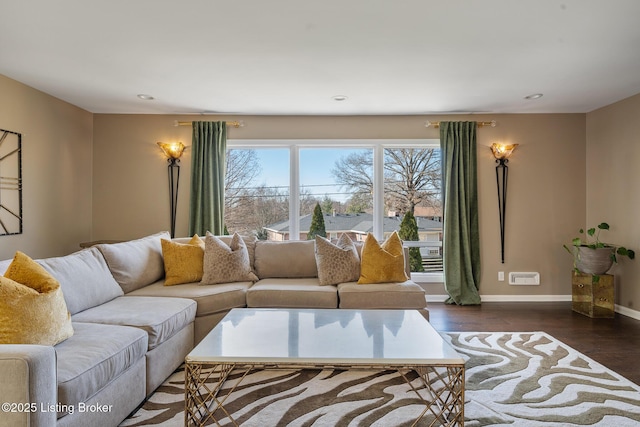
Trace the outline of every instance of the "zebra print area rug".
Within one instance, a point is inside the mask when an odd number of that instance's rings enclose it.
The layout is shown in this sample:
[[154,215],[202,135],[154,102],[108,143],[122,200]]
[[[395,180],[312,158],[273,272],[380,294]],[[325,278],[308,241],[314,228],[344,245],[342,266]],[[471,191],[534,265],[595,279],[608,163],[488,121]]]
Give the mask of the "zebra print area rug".
[[[465,426],[614,426],[619,427],[640,425],[640,387],[543,332],[527,333],[441,333],[444,338],[466,359]],[[259,370],[250,374],[226,401],[225,407],[242,426],[409,426],[422,409],[418,400],[404,380],[394,371],[292,370]],[[162,385],[139,410],[122,423],[120,427],[143,426],[178,427],[184,424],[184,372],[181,367]]]

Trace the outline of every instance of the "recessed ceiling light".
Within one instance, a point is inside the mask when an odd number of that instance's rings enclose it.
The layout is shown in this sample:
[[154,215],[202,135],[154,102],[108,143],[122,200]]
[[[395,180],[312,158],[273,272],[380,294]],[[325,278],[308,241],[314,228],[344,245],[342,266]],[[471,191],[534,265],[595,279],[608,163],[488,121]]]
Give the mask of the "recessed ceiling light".
[[142,100],[154,100],[154,97],[150,95],[146,94],[138,94],[137,97]]
[[344,95],[336,95],[331,98],[335,101],[344,101],[348,99],[348,97]]
[[535,93],[537,94],[532,94],[524,97],[524,99],[531,100],[533,100],[541,98],[544,95],[541,93]]

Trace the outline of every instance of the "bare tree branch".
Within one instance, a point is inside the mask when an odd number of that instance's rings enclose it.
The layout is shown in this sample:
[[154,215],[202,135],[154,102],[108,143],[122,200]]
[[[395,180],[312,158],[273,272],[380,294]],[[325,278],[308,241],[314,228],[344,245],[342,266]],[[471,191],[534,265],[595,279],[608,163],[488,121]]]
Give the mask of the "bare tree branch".
[[[398,149],[384,149],[384,183],[385,205],[388,210],[413,211],[414,207],[419,205],[438,206],[440,195],[440,159],[439,150],[428,148],[398,148]],[[332,170],[332,174],[338,183],[352,192],[357,192],[361,194],[372,194],[373,186],[373,154],[370,150],[350,154],[338,160]]]
[[247,190],[247,186],[258,176],[261,170],[256,151],[249,149],[231,149],[227,151],[225,179],[225,196],[232,199],[240,195],[243,191]]

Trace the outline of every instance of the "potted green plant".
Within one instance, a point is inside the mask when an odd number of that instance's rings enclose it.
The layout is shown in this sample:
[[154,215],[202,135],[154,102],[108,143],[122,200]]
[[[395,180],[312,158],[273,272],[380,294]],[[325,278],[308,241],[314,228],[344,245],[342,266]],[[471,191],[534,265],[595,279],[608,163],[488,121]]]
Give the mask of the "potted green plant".
[[618,262],[618,256],[625,256],[631,259],[635,259],[635,252],[622,246],[609,243],[600,242],[599,235],[602,230],[609,230],[609,223],[602,222],[597,227],[589,228],[586,232],[582,229],[578,230],[585,238],[577,237],[572,240],[571,247],[564,245],[563,246],[574,258],[574,269],[576,272],[596,275],[604,274],[610,269],[613,264]]

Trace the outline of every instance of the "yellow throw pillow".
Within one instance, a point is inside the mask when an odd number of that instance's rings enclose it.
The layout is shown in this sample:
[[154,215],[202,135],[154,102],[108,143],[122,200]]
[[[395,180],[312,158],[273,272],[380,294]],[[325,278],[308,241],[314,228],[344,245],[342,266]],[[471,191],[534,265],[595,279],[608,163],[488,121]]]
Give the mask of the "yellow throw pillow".
[[0,278],[0,344],[27,344],[54,345],[63,341],[73,335],[73,330],[70,314],[67,309],[60,284],[41,266],[19,250],[15,255],[4,276]]
[[361,269],[358,284],[368,284],[398,282],[403,282],[409,279],[406,274],[405,268],[404,251],[402,246],[402,242],[395,230],[381,246],[371,233],[368,234],[362,249],[361,258]]
[[161,238],[162,252],[164,261],[165,279],[164,285],[169,286],[187,283],[200,282],[203,274],[204,242],[196,233],[188,243],[179,243]]

